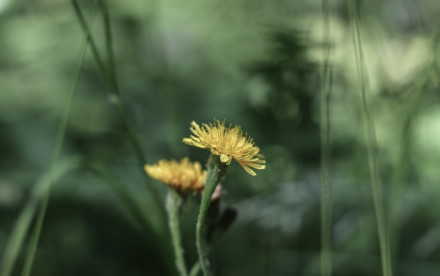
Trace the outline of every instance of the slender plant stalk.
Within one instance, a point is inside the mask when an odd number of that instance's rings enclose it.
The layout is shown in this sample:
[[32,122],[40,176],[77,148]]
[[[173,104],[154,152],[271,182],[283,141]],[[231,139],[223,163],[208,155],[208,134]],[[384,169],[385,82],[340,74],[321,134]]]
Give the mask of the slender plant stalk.
[[[144,176],[143,167],[147,162],[142,150],[131,125],[128,120],[123,106],[120,100],[118,84],[112,69],[108,70],[101,58],[97,47],[88,25],[76,0],[71,0],[77,18],[88,40],[92,53],[97,65],[103,76],[109,89],[109,101],[115,108],[119,116],[133,148],[137,159],[141,166],[143,174]],[[106,11],[106,6],[103,0],[101,0],[101,6],[104,10],[104,23],[107,44],[112,42],[111,33],[108,17],[108,11]],[[112,47],[111,45],[106,47],[110,54],[113,55]],[[113,58],[109,58],[113,62]],[[114,66],[114,63],[109,66]]]
[[[153,199],[159,214],[161,214],[160,218],[164,218],[165,216],[161,201],[161,192],[157,186],[152,185],[148,185],[149,179],[145,173],[143,167],[147,162],[142,149],[131,124],[127,117],[126,112],[119,95],[119,89],[117,79],[115,74],[114,65],[113,51],[110,25],[107,7],[104,0],[101,0],[102,7],[104,15],[104,24],[106,37],[107,49],[109,56],[110,69],[106,67],[101,57],[88,25],[76,0],[71,0],[72,5],[78,20],[83,31],[88,38],[89,43],[93,56],[100,71],[103,76],[108,88],[109,98],[109,102],[114,108],[121,121],[139,165],[140,170],[147,187],[151,191]],[[165,222],[161,219],[160,220],[160,229]],[[157,216],[157,212],[149,212],[153,216]]]
[[[74,80],[69,97],[64,115],[59,127],[54,151],[49,172],[49,181],[52,182],[52,176],[56,168],[56,164],[58,160],[64,140],[65,134],[73,103],[73,100],[77,90],[77,86],[87,47],[87,36],[84,40],[78,61]],[[37,221],[34,228],[28,248],[23,271],[21,276],[26,276],[30,275],[38,243],[46,212],[50,197],[50,185],[49,185],[39,212]],[[94,11],[97,1],[95,1],[93,9]]]
[[[107,56],[110,74],[111,74],[113,78],[116,78],[116,71],[114,58],[113,41],[111,28],[110,19],[109,13],[106,1],[104,0],[100,0],[100,3],[102,8],[103,16],[103,20],[105,31],[106,46]],[[117,82],[114,83],[117,85]]]
[[47,190],[51,184],[56,182],[64,175],[68,172],[76,168],[78,162],[78,158],[70,158],[65,160],[61,160],[57,165],[57,170],[52,173],[51,176],[49,171],[41,177],[33,187],[31,195],[12,228],[11,235],[8,239],[6,245],[0,268],[0,276],[10,276],[13,271],[19,253],[32,222],[39,205],[45,195]]
[[323,0],[322,4],[323,18],[323,42],[325,43],[324,50],[324,64],[322,76],[323,84],[321,103],[321,267],[321,275],[326,276],[330,276],[332,272],[332,252],[331,248],[332,226],[332,201],[330,177],[330,163],[331,159],[330,140],[330,106],[332,83],[332,74],[330,66],[330,30],[328,0]]
[[199,273],[201,269],[201,267],[200,262],[196,262],[192,268],[189,274],[189,276],[197,276]]
[[219,156],[211,155],[207,163],[208,172],[207,173],[207,180],[202,195],[199,213],[196,228],[196,243],[199,257],[199,261],[204,275],[207,276],[212,275],[209,268],[208,250],[207,248],[205,236],[206,227],[205,224],[206,220],[206,216],[212,195],[215,189],[225,176],[227,168],[227,165],[220,161]]
[[384,200],[379,171],[376,148],[377,148],[376,137],[374,126],[367,102],[366,95],[366,80],[367,74],[364,62],[358,16],[354,2],[355,1],[347,0],[348,6],[352,24],[353,38],[358,75],[360,83],[362,112],[365,130],[367,137],[368,159],[371,183],[372,185],[374,205],[376,217],[381,259],[382,267],[382,272],[384,276],[392,276],[392,266],[387,228],[386,224]]
[[28,247],[24,267],[22,272],[22,276],[26,276],[30,275],[33,263],[35,256],[36,250],[38,246],[39,239],[45,216],[50,197],[50,187],[46,193],[44,197],[42,205],[38,214],[37,220],[32,233]]
[[166,208],[168,215],[168,223],[171,235],[175,256],[175,264],[180,276],[188,276],[187,270],[184,259],[184,252],[181,241],[179,217],[180,210],[183,200],[182,196],[173,188],[169,188],[166,200]]
[[406,183],[405,178],[409,164],[412,141],[410,131],[412,130],[413,120],[416,114],[415,113],[408,117],[404,113],[402,117],[404,118],[401,133],[402,141],[400,146],[398,155],[399,157],[391,179],[389,202],[388,219],[389,217],[388,226],[388,231],[390,239],[390,253],[393,258],[398,258],[399,242],[400,234],[399,225],[400,211],[401,213],[400,203],[401,193],[402,189]]
[[[399,225],[400,205],[399,200],[402,187],[405,183],[405,178],[407,175],[407,171],[410,165],[412,146],[411,131],[414,124],[414,121],[421,109],[423,101],[423,93],[429,89],[432,73],[438,74],[437,59],[432,59],[426,67],[426,70],[422,71],[411,89],[411,96],[406,107],[400,113],[397,117],[402,118],[402,126],[401,133],[402,141],[400,146],[398,162],[394,170],[391,181],[389,205],[391,207],[388,213],[389,221],[388,228],[389,228],[391,247],[391,251],[393,258],[398,258],[400,230]],[[440,49],[440,35],[437,34],[433,39],[432,43],[433,47],[432,52],[438,52]]]

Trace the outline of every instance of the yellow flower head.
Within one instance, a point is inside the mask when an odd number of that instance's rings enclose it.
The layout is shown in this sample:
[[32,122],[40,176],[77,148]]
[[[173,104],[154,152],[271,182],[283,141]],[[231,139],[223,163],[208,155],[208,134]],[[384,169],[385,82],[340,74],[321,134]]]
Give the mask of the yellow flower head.
[[145,165],[145,172],[153,178],[167,185],[174,187],[179,190],[183,191],[184,190],[190,189],[194,191],[198,191],[202,190],[206,182],[206,178],[207,174],[206,170],[202,170],[202,165],[198,162],[192,162],[187,158],[183,158],[180,162],[173,160],[160,160],[157,164],[151,165]]
[[212,154],[220,156],[220,161],[229,165],[234,158],[246,171],[253,176],[257,174],[249,167],[256,169],[265,169],[265,161],[263,156],[259,153],[260,149],[256,146],[251,138],[244,135],[240,127],[241,126],[227,127],[226,128],[224,123],[217,120],[213,123],[205,124],[201,127],[193,121],[190,129],[193,134],[188,138],[183,139],[183,143],[210,150]]

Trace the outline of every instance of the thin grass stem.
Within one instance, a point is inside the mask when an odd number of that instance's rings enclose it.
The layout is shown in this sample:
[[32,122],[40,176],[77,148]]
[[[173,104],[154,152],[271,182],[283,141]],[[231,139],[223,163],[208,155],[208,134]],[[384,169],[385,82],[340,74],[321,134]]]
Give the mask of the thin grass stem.
[[43,202],[40,208],[38,215],[37,220],[33,229],[28,246],[24,267],[22,272],[22,276],[26,276],[30,275],[33,264],[35,258],[36,250],[38,246],[39,239],[45,216],[49,202],[50,196],[50,189],[48,189],[44,197]]
[[[389,221],[388,225],[391,247],[391,253],[394,258],[398,258],[400,231],[399,225],[400,211],[400,197],[403,186],[406,184],[405,181],[410,164],[412,149],[412,137],[411,133],[414,123],[414,121],[420,111],[422,111],[423,93],[428,89],[431,82],[430,76],[432,72],[438,73],[437,62],[434,58],[426,66],[425,70],[421,71],[419,76],[413,86],[410,88],[411,96],[407,103],[406,107],[402,109],[398,116],[402,120],[402,125],[400,137],[402,137],[402,141],[399,147],[399,153],[398,161],[394,169],[391,180],[389,205],[390,209],[388,213]],[[432,43],[433,47],[432,52],[438,52],[440,47],[440,35],[436,35],[433,39]]]
[[200,262],[196,262],[190,271],[189,276],[196,276],[200,273],[201,267]]
[[35,213],[43,197],[47,194],[46,192],[50,185],[57,182],[60,178],[68,172],[76,168],[77,158],[70,158],[68,159],[59,161],[56,169],[51,175],[49,171],[41,177],[33,187],[31,195],[17,219],[12,229],[11,234],[6,244],[5,249],[0,268],[0,276],[10,276],[12,273],[20,251],[35,215]]
[[[93,56],[97,64],[98,68],[103,76],[108,88],[109,98],[109,102],[114,108],[123,126],[125,132],[131,145],[136,158],[138,162],[138,166],[141,171],[142,176],[146,184],[146,187],[151,191],[153,200],[160,215],[159,218],[160,228],[163,229],[165,222],[165,211],[162,207],[161,198],[161,191],[158,186],[149,185],[149,178],[145,173],[143,168],[147,161],[143,153],[143,151],[137,138],[134,130],[126,114],[126,112],[119,96],[119,89],[117,79],[115,74],[115,70],[108,70],[102,60],[89,27],[76,0],[71,0],[72,5],[83,32],[88,37]],[[112,43],[110,23],[109,20],[107,6],[104,0],[102,0],[102,7],[104,15],[104,24],[107,44]],[[113,49],[113,45],[107,45],[107,50],[112,57],[109,57],[110,65],[114,67]],[[157,216],[157,212],[149,212],[153,216]]]
[[323,0],[322,4],[323,18],[323,43],[325,43],[324,48],[324,65],[322,75],[322,80],[323,86],[321,98],[321,268],[321,275],[326,276],[330,276],[332,272],[332,251],[331,247],[332,227],[332,199],[330,178],[331,160],[330,137],[330,105],[332,85],[332,74],[330,66],[330,30],[328,0]]
[[379,168],[377,154],[377,150],[376,136],[373,122],[368,105],[366,95],[367,86],[366,83],[367,73],[364,62],[359,22],[359,18],[354,1],[349,0],[347,1],[352,27],[352,35],[355,52],[356,63],[361,95],[361,100],[362,114],[367,140],[368,161],[370,178],[372,186],[374,206],[376,218],[382,267],[382,274],[385,276],[392,276],[392,265],[389,241],[386,222],[384,200],[381,181],[379,173]]
[[[60,155],[68,123],[70,116],[74,98],[76,93],[81,69],[85,58],[87,47],[87,37],[85,37],[79,56],[73,83],[63,118],[60,124],[58,132],[53,156],[50,168],[50,178],[56,168],[56,164]],[[38,245],[39,239],[45,216],[50,197],[50,185],[49,185],[41,207],[39,212],[37,221],[34,228],[28,248],[24,266],[22,276],[28,276],[30,274]],[[94,12],[97,2],[96,0],[93,6],[93,10]]]
[[[109,68],[109,71],[113,78],[117,78],[116,71],[114,58],[113,41],[111,28],[109,12],[107,4],[105,0],[100,0],[100,3],[102,8],[103,16],[103,20],[105,31],[105,36],[106,44],[105,42],[107,52],[107,56]],[[115,85],[117,86],[117,81],[115,81]],[[116,89],[117,91],[120,89]]]

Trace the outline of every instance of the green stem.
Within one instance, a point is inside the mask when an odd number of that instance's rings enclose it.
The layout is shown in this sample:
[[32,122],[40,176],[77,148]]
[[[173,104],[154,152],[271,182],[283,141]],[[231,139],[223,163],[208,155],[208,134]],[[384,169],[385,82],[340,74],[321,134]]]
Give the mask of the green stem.
[[358,76],[360,81],[361,99],[362,112],[367,141],[369,170],[373,194],[374,207],[375,211],[379,241],[382,269],[383,276],[392,276],[392,265],[390,247],[386,222],[384,201],[382,184],[380,179],[378,162],[377,157],[377,145],[374,125],[367,102],[366,95],[366,80],[367,74],[363,57],[362,47],[358,15],[354,1],[348,0],[348,5],[350,17],[352,23],[353,39]]
[[56,183],[63,175],[77,167],[78,160],[75,158],[70,158],[67,160],[60,160],[57,164],[57,170],[52,173],[48,172],[41,177],[33,187],[31,195],[14,224],[10,235],[5,246],[4,254],[0,266],[0,276],[7,276],[11,275],[19,253],[29,229],[32,221],[34,219],[36,210],[37,210],[51,183]]
[[[87,23],[76,0],[71,0],[72,5],[74,9],[76,15],[80,24],[89,43],[89,45],[91,49],[96,62],[99,68],[102,72],[106,72],[104,75],[107,79],[109,77],[109,73],[108,75],[104,64],[100,56],[95,42],[94,41]],[[112,81],[106,79],[108,83]]]
[[188,276],[187,271],[184,259],[184,251],[182,246],[181,239],[179,221],[179,210],[182,204],[183,200],[182,196],[173,188],[169,188],[166,200],[166,209],[168,213],[168,222],[175,254],[175,258],[176,266],[180,276]]
[[189,276],[197,276],[199,273],[201,268],[200,263],[201,262],[196,262],[192,268],[190,272]]
[[[113,42],[111,29],[110,18],[108,8],[105,0],[100,0],[100,2],[103,14],[103,21],[105,30],[105,34],[107,53],[110,74],[112,75],[115,80],[116,75],[114,58]],[[115,83],[117,84],[116,80]]]
[[[67,102],[67,107],[59,127],[54,151],[49,172],[49,181],[52,182],[53,176],[63,143],[69,117],[70,117],[73,101],[78,83],[79,77],[86,53],[88,36],[86,36],[84,40],[77,66],[75,76],[70,95]],[[45,216],[50,197],[50,184],[49,184],[41,207],[39,212],[37,221],[34,228],[28,248],[22,275],[27,276],[30,274],[38,245],[39,239]],[[94,2],[93,9],[94,11],[95,9],[97,1]]]
[[[144,170],[144,166],[147,162],[142,149],[132,126],[127,117],[126,112],[119,95],[119,89],[116,76],[115,74],[112,42],[110,25],[107,7],[104,0],[101,1],[104,17],[104,23],[107,47],[107,50],[109,55],[110,71],[106,67],[100,55],[89,27],[76,0],[71,0],[75,13],[84,33],[87,37],[94,58],[100,71],[104,78],[109,91],[109,102],[114,108],[121,121],[123,127],[127,136],[139,165],[140,170],[148,189],[150,190],[154,201],[161,218],[165,217],[164,211],[161,207],[162,204],[161,199],[161,192],[157,186],[153,185],[148,185],[149,179]],[[158,222],[161,224],[158,228],[162,228],[165,222],[162,219]],[[157,213],[151,212],[153,214]]]
[[[92,51],[92,53],[100,71],[104,77],[109,90],[109,101],[115,108],[120,118],[124,128],[128,136],[135,153],[136,157],[142,168],[147,162],[136,136],[126,116],[126,113],[120,100],[119,91],[114,69],[107,70],[100,55],[88,25],[76,0],[71,0],[71,1],[79,22],[87,38]],[[106,43],[112,43],[110,26],[109,24],[107,7],[104,3],[104,1],[101,1],[102,7],[104,14],[104,25],[106,32]],[[112,46],[108,44],[107,49],[110,55],[113,55]],[[113,58],[109,58],[110,62],[110,67],[114,67],[114,63]]]
[[203,191],[197,223],[196,230],[196,243],[199,256],[200,265],[205,276],[212,275],[209,268],[209,262],[207,249],[205,235],[206,228],[205,226],[206,216],[212,195],[217,185],[221,182],[224,177],[226,173],[227,165],[220,161],[219,156],[211,155],[208,161],[207,166],[208,168],[206,185]]
[[[399,156],[397,164],[392,175],[390,189],[390,196],[389,203],[390,209],[388,213],[389,221],[388,225],[391,248],[391,254],[395,260],[398,258],[400,233],[399,221],[400,213],[403,212],[400,202],[400,193],[407,182],[408,171],[411,161],[413,148],[412,145],[413,142],[411,133],[413,130],[415,120],[419,114],[423,109],[422,105],[424,92],[430,89],[430,77],[433,73],[438,74],[437,68],[437,61],[434,59],[427,65],[426,70],[422,71],[410,91],[411,96],[406,107],[402,110],[400,114],[397,114],[396,118],[402,118],[402,127],[401,132],[402,142],[399,151]],[[433,39],[432,43],[433,47],[432,52],[438,52],[440,49],[440,35],[436,35]]]
[[332,272],[332,254],[331,247],[332,225],[332,201],[330,177],[330,163],[331,159],[330,140],[330,106],[332,83],[332,73],[330,67],[330,27],[328,2],[327,0],[323,0],[322,6],[324,21],[323,30],[324,53],[323,86],[321,104],[321,267],[321,276],[330,276]]
[[29,276],[32,269],[33,263],[35,256],[36,250],[38,246],[39,239],[45,216],[50,197],[50,189],[48,189],[44,197],[43,202],[38,215],[37,221],[34,227],[28,247],[27,254],[22,274],[22,276]]

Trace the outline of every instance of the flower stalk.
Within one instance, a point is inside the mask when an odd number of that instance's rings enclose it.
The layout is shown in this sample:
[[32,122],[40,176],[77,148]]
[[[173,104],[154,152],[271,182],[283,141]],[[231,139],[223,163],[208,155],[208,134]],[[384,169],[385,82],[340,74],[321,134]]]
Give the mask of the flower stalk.
[[168,223],[171,235],[172,241],[173,246],[175,254],[175,264],[180,276],[188,276],[183,254],[184,252],[182,245],[180,232],[179,213],[180,208],[183,202],[183,199],[176,189],[169,187],[166,200],[166,210],[168,214]]
[[207,178],[204,190],[203,190],[197,223],[196,230],[196,242],[199,258],[200,265],[205,276],[212,275],[209,268],[209,262],[207,246],[206,241],[206,217],[209,205],[211,201],[211,197],[219,183],[223,180],[228,166],[220,160],[219,156],[211,154],[207,164],[208,171],[207,174]]

